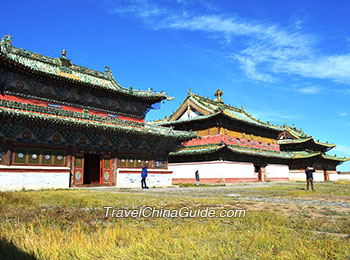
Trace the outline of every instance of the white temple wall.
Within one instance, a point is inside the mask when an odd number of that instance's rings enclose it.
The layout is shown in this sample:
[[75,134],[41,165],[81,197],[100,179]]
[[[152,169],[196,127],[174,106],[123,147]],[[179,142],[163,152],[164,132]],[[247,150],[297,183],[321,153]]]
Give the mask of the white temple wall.
[[[129,187],[127,188],[136,187],[141,187],[141,169],[127,168],[120,168],[117,172],[117,187]],[[160,170],[152,169],[148,169],[148,176],[146,179],[146,183],[148,187],[157,187],[172,186],[172,173],[170,170],[166,170],[158,169]]]
[[70,176],[69,168],[61,171],[59,170],[51,171],[47,169],[46,171],[40,172],[20,171],[16,171],[1,169],[0,174],[0,191],[6,191],[26,189],[32,189],[65,188],[69,188]]
[[198,169],[200,178],[200,183],[225,183],[247,181],[257,181],[257,175],[254,171],[254,165],[251,163],[245,163],[222,161],[211,161],[207,162],[201,162],[179,163],[168,163],[169,170],[173,171],[172,178],[174,183],[195,183],[195,173]]
[[276,181],[289,181],[290,174],[289,173],[289,166],[287,165],[280,165],[274,164],[270,164],[266,166],[266,174],[267,180]]

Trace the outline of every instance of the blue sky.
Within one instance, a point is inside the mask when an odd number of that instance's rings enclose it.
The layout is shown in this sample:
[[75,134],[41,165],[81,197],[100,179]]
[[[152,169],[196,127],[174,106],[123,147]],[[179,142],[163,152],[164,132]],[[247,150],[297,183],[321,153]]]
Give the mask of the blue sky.
[[[242,0],[230,1],[166,0],[154,1],[150,0],[32,1],[3,1],[0,31],[2,35],[9,34],[13,36],[13,45],[53,57],[59,57],[63,48],[67,50],[67,56],[73,63],[102,71],[105,65],[109,65],[117,81],[123,86],[144,89],[162,90],[175,97],[173,101],[164,103],[160,110],[150,111],[147,120],[157,119],[170,114],[186,96],[189,88],[195,93],[212,98],[217,88],[224,90],[223,99],[226,103],[244,108],[257,118],[277,124],[294,124],[319,140],[336,143],[338,147],[330,153],[350,157],[350,30],[348,14],[350,9],[350,1],[319,1]],[[346,162],[337,169],[350,171],[350,163]]]

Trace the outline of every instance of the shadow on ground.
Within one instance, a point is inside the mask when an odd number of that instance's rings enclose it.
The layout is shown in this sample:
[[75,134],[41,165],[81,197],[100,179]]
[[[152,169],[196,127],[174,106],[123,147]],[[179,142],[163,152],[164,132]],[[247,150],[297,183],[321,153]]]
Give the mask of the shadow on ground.
[[0,238],[0,260],[36,260],[38,259],[34,257],[33,254],[29,254],[25,252],[21,249],[19,248],[11,242],[10,242],[3,238]]

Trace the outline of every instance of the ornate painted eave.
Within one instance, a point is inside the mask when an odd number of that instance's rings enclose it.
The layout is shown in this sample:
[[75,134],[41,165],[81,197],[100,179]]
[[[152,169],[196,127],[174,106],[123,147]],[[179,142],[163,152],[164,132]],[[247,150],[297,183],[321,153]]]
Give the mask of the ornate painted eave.
[[3,38],[0,44],[0,59],[8,65],[24,72],[36,75],[40,77],[44,77],[52,80],[68,82],[74,84],[99,90],[107,91],[116,95],[120,95],[147,101],[154,103],[166,99],[168,95],[164,92],[157,92],[128,89],[120,86],[113,76],[111,71],[107,65],[105,73],[97,71],[73,64],[64,55],[60,58],[53,58],[12,46],[10,36],[3,37]]
[[173,156],[187,156],[214,153],[225,149],[231,152],[236,153],[256,156],[263,157],[278,158],[287,159],[292,158],[293,155],[287,152],[260,150],[262,149],[249,148],[223,143],[216,144],[205,145],[191,146],[187,146],[176,152],[173,152],[168,155]]
[[196,137],[196,133],[174,130],[170,128],[166,128],[157,126],[153,126],[145,123],[125,121],[126,120],[110,119],[105,121],[99,120],[95,115],[94,120],[81,115],[79,119],[72,114],[70,117],[57,114],[49,114],[41,112],[36,112],[14,108],[0,107],[0,120],[4,120],[5,122],[12,121],[20,121],[26,124],[43,125],[47,126],[51,125],[54,127],[66,127],[72,129],[96,132],[105,132],[111,134],[121,133],[131,135],[142,135],[165,138],[170,138],[183,141],[189,140]]
[[322,158],[329,160],[334,160],[340,162],[345,162],[350,160],[350,158],[344,157],[333,156],[333,155],[322,154]]
[[294,144],[301,143],[305,143],[310,141],[314,143],[315,144],[328,148],[333,148],[337,145],[318,141],[316,139],[315,141],[313,137],[306,137],[308,138],[292,139],[286,139],[278,140],[278,144],[283,145]]
[[293,155],[293,159],[302,159],[314,157],[318,156],[322,154],[322,152],[314,152],[302,151],[298,151],[296,152],[291,152]]
[[303,151],[300,151],[296,152],[291,152],[293,155],[293,159],[305,159],[315,157],[315,158],[318,157],[323,159],[336,161],[341,163],[346,161],[350,160],[350,158],[345,157],[341,157],[325,154],[321,152],[313,152]]
[[[202,115],[190,118],[186,118],[173,121],[160,121],[152,122],[152,124],[163,126],[168,126],[182,124],[190,122],[201,121],[203,121],[209,119],[213,119],[218,116],[223,116],[228,119],[236,122],[238,121],[242,122],[242,120],[236,117],[231,116],[229,112],[225,111],[217,111],[207,115]],[[272,127],[268,125],[262,125],[256,122],[244,121],[246,124],[258,127],[260,127],[272,130],[279,132],[281,130],[278,128]]]

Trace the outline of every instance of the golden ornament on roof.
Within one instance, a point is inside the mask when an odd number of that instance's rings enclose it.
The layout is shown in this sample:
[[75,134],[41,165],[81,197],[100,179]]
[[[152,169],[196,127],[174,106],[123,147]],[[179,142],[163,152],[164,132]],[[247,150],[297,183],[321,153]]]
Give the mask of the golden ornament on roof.
[[223,102],[222,98],[220,97],[223,95],[223,91],[222,91],[219,89],[217,89],[216,93],[215,91],[215,95],[217,98],[218,103],[219,102]]

